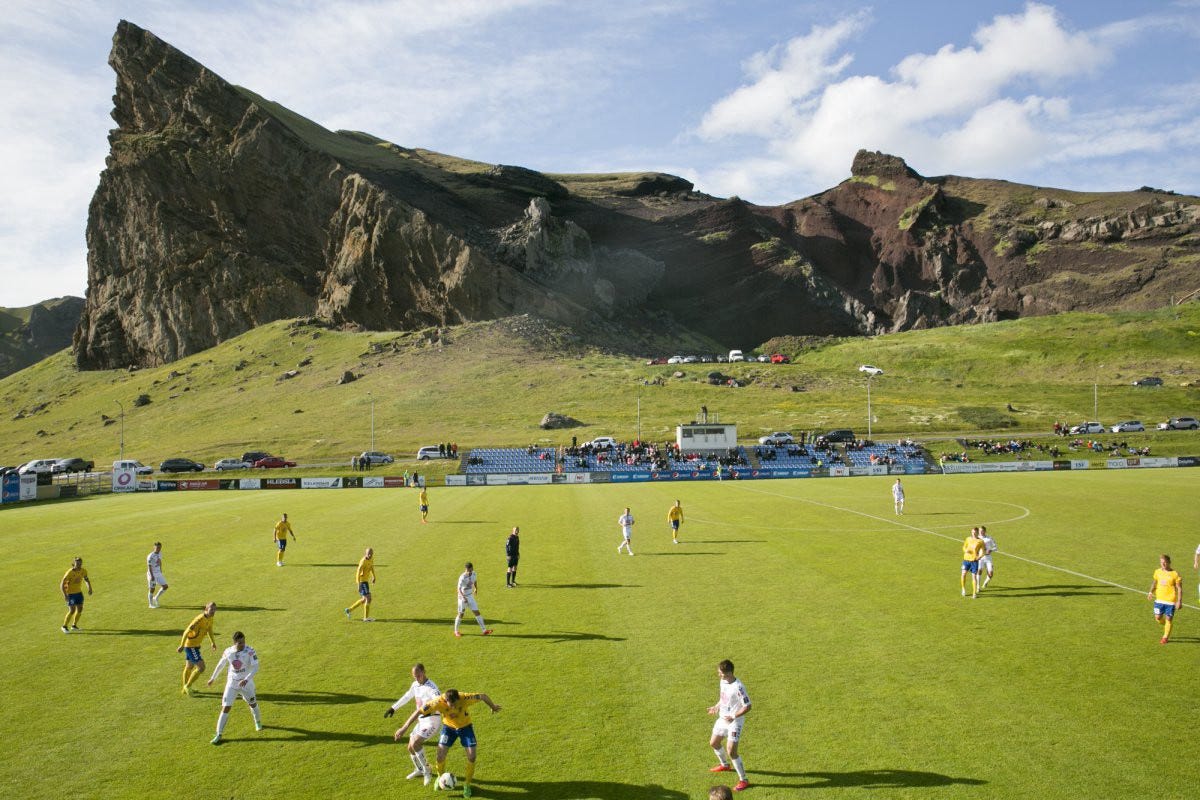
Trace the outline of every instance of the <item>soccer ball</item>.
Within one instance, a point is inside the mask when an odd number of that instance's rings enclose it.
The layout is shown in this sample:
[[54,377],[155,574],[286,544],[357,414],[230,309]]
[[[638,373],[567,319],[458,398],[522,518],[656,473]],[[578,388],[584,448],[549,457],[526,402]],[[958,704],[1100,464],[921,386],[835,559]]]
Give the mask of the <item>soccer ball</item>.
[[439,777],[437,782],[440,787],[445,790],[450,790],[455,788],[457,782],[453,773],[449,772],[444,772]]

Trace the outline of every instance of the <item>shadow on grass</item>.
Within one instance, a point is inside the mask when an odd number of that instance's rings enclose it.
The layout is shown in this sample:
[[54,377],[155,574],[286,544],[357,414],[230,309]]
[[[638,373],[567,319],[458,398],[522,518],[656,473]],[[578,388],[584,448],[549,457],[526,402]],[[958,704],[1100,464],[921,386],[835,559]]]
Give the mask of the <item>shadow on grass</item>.
[[554,584],[530,584],[520,583],[517,588],[564,589],[601,589],[624,588],[641,588],[641,585],[634,585],[611,583],[576,583]]
[[697,556],[707,556],[726,555],[722,552],[708,551],[691,551],[683,552],[677,551],[655,552],[643,552],[638,555],[657,557],[674,557]]
[[590,641],[605,641],[622,642],[627,640],[621,637],[612,637],[600,634],[581,632],[569,632],[562,631],[542,634],[515,634],[495,633],[491,634],[491,638],[539,639],[556,643]]
[[441,522],[441,524],[460,525],[485,524],[499,524],[498,521],[490,520],[446,520]]
[[361,694],[310,690],[298,690],[293,692],[277,693],[258,693],[257,698],[269,703],[313,705],[342,705],[368,703],[391,703],[394,698],[376,698]]
[[681,539],[681,544],[721,544],[744,543],[765,543],[769,540],[730,539],[714,540],[694,540],[693,539]]
[[72,634],[97,635],[154,636],[170,636],[179,637],[181,634],[181,629],[177,627],[163,629],[92,629],[82,628],[72,632]]
[[[305,564],[301,563],[294,564],[294,566],[303,567],[316,567],[321,568],[325,567],[346,568],[353,568],[357,567],[357,562],[350,563],[309,563]],[[293,566],[293,564],[289,564],[289,566]]]
[[1097,585],[1054,585],[1011,587],[989,587],[979,593],[981,597],[1016,598],[1023,597],[1066,597],[1112,595],[1124,594],[1120,590],[1096,586]]
[[[425,625],[443,625],[449,628],[453,627],[454,615],[449,615],[444,617],[434,618],[376,618],[374,623],[391,623]],[[486,615],[485,619],[488,625],[521,625],[522,623],[496,619]],[[464,615],[464,624],[468,622],[476,627],[473,616]]]
[[[360,747],[367,747],[379,745],[392,744],[394,740],[390,735],[384,736],[336,731],[316,730],[275,725],[264,725],[264,731],[260,734],[251,735],[244,738],[223,738],[221,746],[241,744],[286,742],[293,741],[312,741],[316,742],[333,741],[352,743]],[[273,732],[284,732],[292,735],[281,736],[277,735]]]
[[565,800],[569,798],[589,798],[593,800],[690,800],[685,793],[654,784],[649,785],[600,781],[537,781],[517,782],[474,780],[476,797],[519,798],[523,800]]
[[[228,605],[217,602],[217,612],[231,612],[284,611],[288,609],[270,607],[239,605]],[[203,611],[205,606],[175,605],[160,605],[159,609],[173,609]]]
[[[920,771],[883,769],[839,772],[806,772],[748,771],[752,778],[752,786],[793,789],[858,788],[881,789],[919,787],[939,787],[955,785],[983,786],[987,781],[971,778],[958,778],[937,773]],[[805,783],[777,783],[753,780],[760,775],[773,777],[806,779]]]

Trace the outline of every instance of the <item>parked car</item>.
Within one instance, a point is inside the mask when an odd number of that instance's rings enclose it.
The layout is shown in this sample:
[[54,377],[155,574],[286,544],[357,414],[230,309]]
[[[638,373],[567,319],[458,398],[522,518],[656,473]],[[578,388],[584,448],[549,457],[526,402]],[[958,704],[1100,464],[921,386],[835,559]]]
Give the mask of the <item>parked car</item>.
[[384,464],[391,464],[395,461],[391,455],[380,451],[365,451],[359,455],[360,462],[371,465]]
[[680,364],[684,362],[683,356],[673,355],[667,359],[667,364]]
[[444,449],[441,449],[436,445],[427,446],[421,447],[417,453],[417,460],[423,460],[445,458]]
[[113,471],[128,468],[134,469],[137,475],[148,475],[153,473],[153,467],[143,464],[137,460],[125,459],[127,460],[118,460],[113,462],[112,467]]
[[191,471],[196,472],[200,472],[205,469],[205,465],[187,458],[180,457],[167,459],[160,464],[159,470],[164,473],[183,472]]
[[854,432],[849,429],[834,429],[824,435],[825,440],[832,443],[845,442],[853,442],[856,438]]
[[699,357],[700,363],[715,363],[716,357],[712,355],[708,354],[703,354]]
[[271,457],[270,453],[263,451],[250,451],[242,454],[241,460],[245,463],[251,466],[255,466],[256,462],[265,458]]
[[872,365],[864,364],[857,369],[861,372],[873,377],[875,376],[882,375],[884,371],[882,369]]
[[1133,386],[1149,387],[1150,386],[1156,387],[1164,385],[1163,379],[1159,377],[1146,377],[1132,382]]
[[746,360],[742,350],[735,349],[729,351],[728,358],[729,363],[741,362]]
[[774,432],[763,436],[758,439],[759,445],[781,445],[792,444],[794,440],[791,434],[787,432]]
[[617,443],[614,437],[606,436],[602,436],[594,439],[587,443],[585,443],[595,449],[615,448]]
[[236,470],[247,469],[252,465],[238,458],[225,458],[220,460],[214,465],[214,469],[218,471]]
[[1159,430],[1183,430],[1187,429],[1194,430],[1200,427],[1200,421],[1192,417],[1180,417],[1176,418],[1170,418],[1166,423],[1161,423],[1157,426]]
[[64,458],[57,461],[52,468],[53,473],[63,473],[67,474],[77,472],[92,472],[94,469],[94,462],[80,458]]
[[254,462],[253,467],[261,469],[295,467],[297,462],[285,460],[284,458],[276,456],[268,456]]
[[54,465],[61,459],[54,458],[49,459],[39,459],[31,460],[17,469],[20,474],[29,474],[52,473]]
[[1145,432],[1145,427],[1141,421],[1124,421],[1116,424],[1111,427],[1112,433],[1135,432]]
[[1084,422],[1071,427],[1068,432],[1070,434],[1097,434],[1106,432],[1103,423],[1092,421],[1090,422]]
[[770,362],[774,364],[783,364],[790,363],[790,358],[783,354],[778,353],[774,353],[770,355]]
[[668,359],[665,357],[658,357],[647,360],[646,365],[663,365],[668,363]]
[[684,357],[682,363],[699,363],[699,357],[695,355],[689,355]]

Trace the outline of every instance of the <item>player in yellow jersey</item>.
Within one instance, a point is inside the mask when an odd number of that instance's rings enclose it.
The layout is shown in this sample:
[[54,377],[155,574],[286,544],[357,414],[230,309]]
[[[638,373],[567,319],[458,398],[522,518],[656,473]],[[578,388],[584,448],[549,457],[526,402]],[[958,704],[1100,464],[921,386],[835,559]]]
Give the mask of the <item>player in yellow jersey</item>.
[[361,605],[363,606],[363,622],[370,622],[375,621],[369,615],[371,601],[372,599],[370,585],[375,583],[376,577],[373,560],[373,549],[368,547],[356,570],[356,580],[358,584],[359,598],[352,606],[344,609],[345,616],[350,620],[352,610]]
[[672,533],[673,543],[678,544],[678,532],[683,519],[683,514],[680,501],[676,500],[674,505],[668,510],[667,519]]
[[82,558],[76,557],[73,561],[71,567],[64,575],[60,583],[60,588],[67,604],[68,610],[61,627],[62,632],[69,634],[71,630],[78,630],[77,623],[82,613],[84,602],[82,589],[84,584],[87,584],[88,596],[94,592],[87,571],[82,565]]
[[212,649],[217,649],[213,627],[217,607],[215,602],[209,602],[204,608],[201,614],[197,615],[186,628],[176,652],[185,652],[185,665],[182,676],[182,686],[181,693],[190,695],[192,683],[204,672],[206,667],[201,650],[205,636],[210,638]]
[[1172,629],[1174,612],[1181,608],[1183,591],[1181,576],[1172,568],[1170,555],[1162,554],[1160,558],[1160,568],[1155,570],[1148,596],[1154,603],[1153,607],[1155,619],[1163,628],[1163,635],[1159,643],[1164,644],[1168,643]]
[[[438,777],[444,772],[448,751],[457,739],[462,742],[467,760],[463,793],[466,798],[471,798],[477,743],[468,707],[477,702],[485,702],[494,714],[502,709],[484,693],[461,693],[455,689],[449,689],[436,699],[420,706],[420,715],[441,714],[442,726],[437,749],[435,770]],[[440,788],[440,782],[435,780],[435,789]]]
[[980,590],[979,569],[979,561],[985,549],[985,544],[979,536],[979,528],[972,528],[970,534],[964,541],[962,548],[963,558],[960,579],[960,587],[962,596],[966,597],[966,577],[969,572],[972,577],[973,587],[972,598],[976,598]]
[[419,496],[419,507],[422,523],[427,523],[428,509],[428,498],[426,488],[421,485]]
[[287,544],[287,538],[290,533],[293,541],[297,540],[290,524],[286,513],[283,513],[280,521],[275,524],[273,534],[273,538],[277,547],[277,566],[282,567]]

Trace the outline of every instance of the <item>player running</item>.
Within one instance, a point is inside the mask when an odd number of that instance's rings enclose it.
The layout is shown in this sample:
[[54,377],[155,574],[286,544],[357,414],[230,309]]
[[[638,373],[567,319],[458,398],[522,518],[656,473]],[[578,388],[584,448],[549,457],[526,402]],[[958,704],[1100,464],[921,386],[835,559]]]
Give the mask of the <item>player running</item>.
[[185,652],[185,665],[182,676],[182,694],[191,695],[191,685],[204,671],[206,667],[201,650],[205,636],[210,638],[212,649],[216,649],[215,637],[213,631],[214,618],[217,607],[215,602],[209,602],[200,614],[195,617],[185,630],[177,652]]
[[233,634],[234,644],[226,649],[206,685],[211,686],[225,667],[229,667],[228,677],[222,699],[222,708],[217,721],[216,734],[210,743],[214,745],[220,744],[230,711],[238,695],[246,701],[250,708],[254,720],[256,732],[263,729],[260,712],[256,700],[254,677],[259,668],[259,662],[255,650],[246,644],[244,635],[240,630]]
[[274,525],[273,539],[276,543],[277,549],[277,566],[282,567],[287,544],[287,538],[290,533],[293,541],[297,540],[290,524],[286,513],[283,513],[280,521]]
[[432,774],[423,749],[424,742],[440,730],[442,723],[441,714],[421,715],[421,707],[438,699],[440,691],[434,682],[427,677],[423,663],[417,663],[412,669],[413,682],[405,693],[383,713],[385,718],[390,718],[410,699],[414,701],[415,709],[402,726],[394,733],[394,738],[397,742],[401,741],[415,722],[408,744],[407,749],[414,766],[414,771],[406,776],[407,780],[422,777],[425,785],[429,784]]
[[[461,693],[454,689],[449,689],[433,701],[422,705],[419,710],[421,715],[441,714],[442,724],[436,757],[436,775],[440,776],[444,772],[448,750],[456,740],[460,740],[466,753],[466,766],[463,796],[467,798],[472,797],[472,783],[475,766],[477,742],[468,709],[470,705],[481,701],[486,703],[494,714],[502,709],[484,693]],[[440,789],[440,784],[435,782],[435,790]]]
[[667,519],[672,535],[673,543],[678,545],[678,532],[683,520],[683,513],[680,502],[677,498],[674,505],[668,510]]
[[900,478],[897,478],[892,488],[892,492],[894,501],[895,515],[901,515],[904,513],[905,491]]
[[707,709],[708,714],[718,717],[713,727],[710,744],[718,760],[718,765],[710,769],[711,772],[723,772],[735,769],[739,778],[733,789],[739,792],[747,789],[749,785],[742,760],[737,751],[745,716],[751,710],[751,703],[743,683],[735,676],[733,663],[727,659],[718,664],[719,684],[719,703]]
[[60,588],[67,604],[68,610],[61,627],[62,632],[69,634],[71,630],[78,630],[77,623],[82,613],[84,602],[83,591],[83,585],[87,584],[88,596],[94,592],[86,569],[82,566],[82,558],[76,557],[73,561],[71,567],[64,575],[60,583]]
[[369,615],[372,596],[370,585],[375,583],[376,577],[373,560],[373,549],[368,546],[356,569],[356,578],[360,598],[349,607],[344,609],[347,619],[351,619],[351,612],[359,606],[363,605],[363,622],[370,622],[375,621]]
[[466,562],[465,571],[459,576],[457,584],[457,614],[454,621],[454,636],[461,638],[459,627],[465,610],[470,607],[476,619],[484,636],[490,635],[493,631],[485,626],[484,620],[478,608],[476,599],[477,589],[477,578],[471,562]]
[[422,523],[427,523],[427,519],[429,507],[427,491],[425,487],[421,486],[419,497],[419,507]]
[[984,575],[981,590],[987,587],[994,575],[994,569],[993,565],[992,554],[998,550],[998,546],[994,539],[988,535],[986,526],[979,526],[979,537],[983,544],[983,553],[979,560],[979,567],[980,573]]
[[967,597],[965,587],[967,573],[972,574],[973,588],[972,598],[977,598],[979,590],[979,560],[983,552],[984,545],[979,536],[978,527],[973,527],[969,535],[964,541],[962,548],[963,558],[960,579],[960,587],[962,596]]
[[507,564],[506,585],[509,589],[517,586],[516,576],[520,553],[519,526],[514,526],[505,543],[505,549]]
[[[153,609],[159,607],[158,601],[162,593],[169,588],[162,571],[161,542],[155,542],[153,550],[147,556],[148,606]],[[156,585],[159,587],[156,593]]]
[[617,520],[622,532],[623,540],[618,546],[617,550],[618,554],[625,548],[629,555],[633,556],[634,554],[631,548],[631,538],[634,521],[630,508],[626,507],[623,514]]
[[1163,635],[1159,643],[1168,644],[1173,625],[1173,614],[1182,606],[1182,577],[1172,568],[1170,555],[1162,554],[1160,558],[1160,568],[1155,570],[1152,583],[1147,597],[1155,602],[1153,607],[1155,620],[1163,627]]

